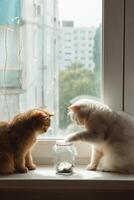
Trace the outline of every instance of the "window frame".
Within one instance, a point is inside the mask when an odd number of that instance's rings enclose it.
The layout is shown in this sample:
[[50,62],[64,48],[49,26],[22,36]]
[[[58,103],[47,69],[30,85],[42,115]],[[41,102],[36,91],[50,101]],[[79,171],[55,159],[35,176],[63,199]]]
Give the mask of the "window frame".
[[133,79],[134,73],[134,66],[133,68],[134,62],[134,41],[133,37],[134,31],[134,12],[133,14],[134,6],[134,1],[132,0],[128,0],[130,1],[125,1],[125,25],[124,40],[125,44],[124,53],[124,72],[125,70],[124,77],[124,112],[128,113],[129,115],[134,116],[134,86],[133,88],[134,82],[134,77]]
[[[103,102],[110,106],[112,109],[117,110],[123,111],[124,109],[124,87],[123,89],[124,83],[124,28],[125,0],[118,0],[120,1],[112,0],[103,0],[103,9],[104,7],[103,16],[103,37],[102,35],[103,41],[103,52],[102,50],[103,56],[102,60],[103,62],[103,74],[102,72],[103,78]],[[114,14],[113,12],[114,9]]]
[[[123,73],[124,65],[124,12],[125,0],[102,0],[102,42],[102,67],[103,65],[102,72],[102,85],[103,97],[102,101],[107,104],[113,109],[123,111],[124,107],[124,102],[123,98],[124,92],[123,85],[124,87],[124,71]],[[53,164],[53,156],[54,158],[53,146],[55,143],[56,139],[45,139],[43,140],[38,140],[37,144],[33,150],[33,155],[34,159],[37,164]],[[85,143],[76,143],[75,145],[78,151],[78,155],[76,159],[76,163],[81,164],[89,164],[90,154],[90,145]],[[114,9],[114,14],[113,12]]]

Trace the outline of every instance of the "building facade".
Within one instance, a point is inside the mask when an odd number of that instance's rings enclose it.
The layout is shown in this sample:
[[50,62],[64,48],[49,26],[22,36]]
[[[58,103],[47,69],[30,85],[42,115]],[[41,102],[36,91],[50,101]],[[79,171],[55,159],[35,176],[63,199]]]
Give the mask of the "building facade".
[[73,21],[63,21],[61,25],[59,27],[59,32],[57,40],[57,65],[61,68],[63,68],[72,64],[73,63],[79,63],[92,70],[93,70],[95,65],[93,59],[93,55],[94,39],[95,31],[96,31],[94,27],[75,27]]

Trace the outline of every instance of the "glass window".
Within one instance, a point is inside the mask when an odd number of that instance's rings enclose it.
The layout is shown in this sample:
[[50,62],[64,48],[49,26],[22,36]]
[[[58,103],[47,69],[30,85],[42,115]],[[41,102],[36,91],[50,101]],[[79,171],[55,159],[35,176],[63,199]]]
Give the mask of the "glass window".
[[[67,133],[77,129],[75,126],[70,120],[67,114],[67,107],[73,102],[83,97],[101,99],[102,95],[101,86],[101,42],[102,20],[102,0],[60,0],[58,1],[54,0],[38,1],[37,5],[35,0],[26,1],[28,0],[10,0],[8,6],[5,1],[0,1],[0,29],[0,50],[1,54],[0,59],[0,99],[3,103],[5,97],[7,102],[3,104],[2,115],[0,115],[0,120],[4,119],[8,119],[12,117],[17,113],[23,112],[28,109],[37,107],[46,108],[51,112],[54,112],[51,127],[42,139],[47,138],[64,137]],[[93,65],[89,68],[89,54],[91,51]],[[20,21],[26,21],[23,25],[21,25]],[[89,50],[88,44],[93,43]],[[6,95],[3,94],[3,87]],[[86,36],[89,32],[90,37]],[[33,9],[35,13],[33,16]]]
[[[86,1],[80,0],[79,1],[73,0],[64,0],[59,2],[60,7],[59,12],[60,21],[64,20],[68,21],[73,19],[75,25],[71,28],[68,28],[73,30],[74,36],[72,42],[74,45],[70,50],[71,52],[73,48],[77,50],[74,50],[75,54],[72,58],[70,63],[70,65],[68,61],[68,66],[64,67],[64,62],[59,71],[59,135],[63,136],[70,132],[76,131],[77,127],[72,123],[67,115],[67,108],[70,104],[78,99],[83,98],[83,97],[96,99],[100,100],[102,96],[101,89],[101,41],[102,7],[102,1],[98,0],[84,0]],[[92,58],[91,65],[89,62],[89,56],[88,52],[91,54]],[[60,29],[61,33],[65,29],[67,30],[67,26]],[[77,32],[80,36],[79,38],[77,35],[77,40],[75,40]],[[64,8],[68,8],[68,11],[65,12]],[[64,53],[63,55],[64,59],[66,56]],[[93,45],[88,46],[91,42]],[[62,48],[59,45],[58,48]],[[75,13],[73,12],[75,8]],[[85,36],[87,32],[87,37]],[[77,52],[77,57],[75,56]]]

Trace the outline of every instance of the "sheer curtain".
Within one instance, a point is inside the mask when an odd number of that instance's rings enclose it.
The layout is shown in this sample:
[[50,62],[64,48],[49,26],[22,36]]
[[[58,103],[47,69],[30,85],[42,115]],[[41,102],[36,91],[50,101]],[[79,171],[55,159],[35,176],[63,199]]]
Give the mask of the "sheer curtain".
[[9,119],[10,117],[19,112],[19,93],[21,92],[17,92],[22,88],[21,78],[22,74],[21,61],[21,50],[20,33],[21,13],[22,1],[20,0],[3,0],[1,1],[0,2],[0,119],[3,120]]
[[[58,95],[57,80],[56,74],[55,61],[54,57],[55,55],[54,49],[55,42],[57,21],[55,17],[56,13],[54,10],[56,0],[1,0],[0,3],[0,120],[5,120],[9,119],[16,114],[24,111],[30,108],[40,107],[41,108],[46,108],[52,112],[55,112],[55,118],[58,114],[58,98],[56,103],[54,99],[53,100],[53,95]],[[50,131],[50,135],[52,134],[52,130],[58,128],[57,120],[53,120],[52,125],[52,129]]]

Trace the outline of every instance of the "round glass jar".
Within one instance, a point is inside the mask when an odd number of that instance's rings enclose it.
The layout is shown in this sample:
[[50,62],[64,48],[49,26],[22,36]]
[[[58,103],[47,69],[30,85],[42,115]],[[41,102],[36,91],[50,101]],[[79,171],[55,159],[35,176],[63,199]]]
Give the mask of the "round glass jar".
[[55,160],[54,158],[55,161],[56,173],[59,174],[65,175],[69,175],[73,173],[74,164],[76,152],[76,150],[72,143],[67,143],[63,141],[57,141],[55,145],[54,146],[55,158],[54,156]]

